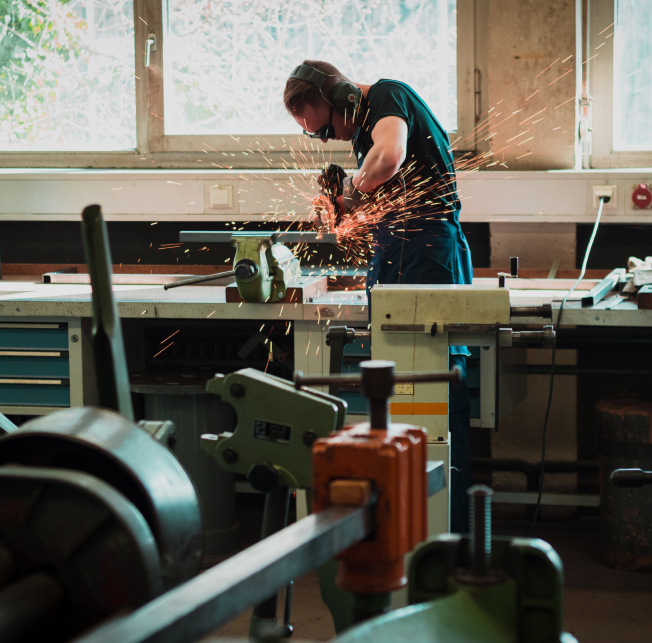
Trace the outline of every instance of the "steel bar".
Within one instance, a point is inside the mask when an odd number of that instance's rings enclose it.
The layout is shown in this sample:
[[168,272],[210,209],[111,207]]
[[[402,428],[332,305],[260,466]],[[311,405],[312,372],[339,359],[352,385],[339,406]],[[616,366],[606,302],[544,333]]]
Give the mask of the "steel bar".
[[[209,275],[175,274],[140,274],[136,273],[126,274],[111,274],[111,285],[162,285],[185,280],[196,277],[201,278]],[[90,275],[86,273],[73,273],[69,274],[51,273],[46,273],[42,275],[43,283],[60,284],[90,284],[91,280]],[[223,277],[226,273],[219,273],[219,278]],[[233,282],[230,278],[228,283]]]
[[[396,383],[411,382],[449,382],[458,385],[461,381],[461,374],[458,368],[454,368],[449,371],[439,371],[416,373],[395,373],[392,380]],[[300,388],[304,386],[319,385],[327,385],[333,383],[339,385],[345,385],[362,382],[362,376],[358,373],[347,374],[312,376],[305,376],[299,371],[295,373],[294,380],[296,388]]]
[[200,276],[194,277],[180,281],[165,283],[164,286],[164,290],[166,290],[190,284],[197,284],[229,277],[234,277],[236,273],[235,269],[230,271],[226,271],[205,276]]
[[113,295],[111,278],[112,264],[107,228],[99,205],[89,205],[82,212],[82,235],[84,254],[91,278],[92,290],[93,321],[92,342],[99,402],[98,406],[116,411],[130,419],[134,418],[128,372],[118,308]]
[[626,272],[624,268],[618,268],[609,273],[606,277],[591,289],[587,294],[582,297],[581,302],[582,308],[586,308],[591,307],[598,303],[610,292],[615,289],[620,282],[624,281]]
[[189,643],[209,633],[238,614],[267,598],[294,578],[299,577],[333,558],[337,554],[371,534],[373,530],[372,508],[367,506],[362,508],[336,507],[311,515],[236,555],[124,617],[116,619],[78,639],[77,643]]
[[278,231],[241,232],[221,231],[180,231],[179,236],[179,242],[218,243],[230,243],[233,237],[269,237],[273,242],[290,243],[329,243],[333,244],[337,243],[337,235],[333,233],[303,232],[295,231],[288,232]]

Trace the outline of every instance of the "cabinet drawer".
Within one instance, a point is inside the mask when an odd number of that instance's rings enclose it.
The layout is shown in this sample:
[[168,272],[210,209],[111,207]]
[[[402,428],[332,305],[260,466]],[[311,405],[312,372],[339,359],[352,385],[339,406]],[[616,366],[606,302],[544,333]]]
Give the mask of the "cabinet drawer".
[[4,351],[0,348],[0,378],[22,378],[26,377],[33,378],[69,378],[70,373],[68,352],[52,352],[51,355],[25,352],[14,354],[10,351]]
[[14,384],[0,383],[0,405],[7,406],[47,406],[70,407],[70,383],[62,384]]
[[65,324],[39,325],[36,324],[32,327],[25,324],[0,324],[0,349],[51,349],[68,350],[68,331]]

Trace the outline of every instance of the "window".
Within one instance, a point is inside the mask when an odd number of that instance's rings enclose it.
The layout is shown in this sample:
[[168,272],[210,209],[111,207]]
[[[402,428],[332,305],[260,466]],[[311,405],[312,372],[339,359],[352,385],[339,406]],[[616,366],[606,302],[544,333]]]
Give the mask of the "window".
[[289,72],[304,59],[328,60],[353,80],[363,81],[384,78],[400,79],[414,87],[432,108],[449,132],[457,129],[456,39],[456,0],[295,0],[230,0],[208,3],[203,0],[167,0],[164,73],[165,134],[267,135],[297,133],[297,126],[285,110],[280,99]]
[[589,93],[592,99],[592,121],[593,125],[591,165],[597,168],[622,167],[640,167],[652,165],[652,36],[652,3],[648,0],[595,0],[591,3],[588,17],[589,35],[586,59],[588,65]]
[[133,3],[129,0],[73,0],[69,2],[38,0],[11,0],[2,3],[6,14],[0,16],[0,151],[48,150],[57,151],[124,150],[136,148],[136,105],[134,67],[134,30]]
[[[302,136],[282,105],[282,91],[289,72],[306,57],[333,62],[355,81],[372,82],[382,77],[407,81],[426,101],[453,138],[469,139],[475,123],[474,50],[474,0],[0,0],[6,15],[0,15],[0,149],[4,166],[141,167],[154,161],[157,167],[190,168],[210,166],[202,152],[221,155],[225,167],[292,167],[292,149],[303,151],[302,164],[322,163],[326,151],[334,162],[351,162],[349,142],[331,142],[326,146]],[[266,153],[252,155],[252,149]]]

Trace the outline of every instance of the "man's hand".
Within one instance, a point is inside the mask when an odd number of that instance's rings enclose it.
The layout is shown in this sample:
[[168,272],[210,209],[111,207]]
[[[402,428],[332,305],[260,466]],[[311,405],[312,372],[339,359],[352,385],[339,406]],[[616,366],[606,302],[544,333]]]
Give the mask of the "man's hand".
[[336,198],[342,195],[344,179],[347,177],[346,173],[343,168],[332,163],[328,168],[324,170],[318,180],[318,182],[324,194],[330,199],[332,203],[335,203]]
[[352,177],[347,176],[343,181],[342,204],[342,209],[345,215],[356,209],[368,204],[371,195],[366,193],[362,193],[353,186]]

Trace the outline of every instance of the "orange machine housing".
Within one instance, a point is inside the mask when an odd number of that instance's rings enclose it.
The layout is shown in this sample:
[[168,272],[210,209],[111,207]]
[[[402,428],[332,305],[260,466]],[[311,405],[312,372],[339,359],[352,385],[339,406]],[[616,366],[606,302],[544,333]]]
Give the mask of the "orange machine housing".
[[371,480],[375,494],[375,531],[372,536],[341,553],[337,558],[340,562],[337,583],[344,590],[360,593],[378,593],[398,590],[407,583],[404,571],[404,555],[427,537],[427,435],[425,429],[407,424],[390,424],[387,430],[371,429],[368,422],[348,427],[328,438],[317,440],[313,446],[313,511],[320,511],[331,506],[330,484],[336,480]]

